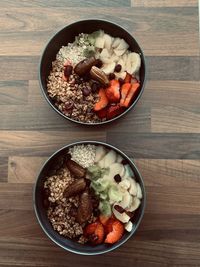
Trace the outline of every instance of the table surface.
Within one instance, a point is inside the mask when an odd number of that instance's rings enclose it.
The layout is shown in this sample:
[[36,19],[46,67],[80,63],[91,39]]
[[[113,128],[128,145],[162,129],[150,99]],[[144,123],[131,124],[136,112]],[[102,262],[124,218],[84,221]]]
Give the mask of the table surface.
[[[100,1],[38,0],[32,1],[22,0],[0,0],[1,11],[0,20],[0,152],[0,266],[75,266],[172,266],[200,266],[200,98],[199,65],[198,2],[194,0],[121,0]],[[69,142],[88,139],[106,141],[118,147],[134,159],[144,178],[147,192],[147,205],[145,215],[136,235],[116,251],[104,255],[92,257],[80,256],[66,252],[50,241],[39,227],[33,211],[32,191],[38,170],[45,160],[56,150]],[[81,127],[65,120],[52,110],[41,95],[37,76],[39,58],[45,44],[53,33],[65,25],[79,19],[84,19],[89,17],[104,18],[119,23],[132,33],[144,50],[148,67],[148,79],[143,96],[133,111],[118,122],[101,127],[89,128]]]

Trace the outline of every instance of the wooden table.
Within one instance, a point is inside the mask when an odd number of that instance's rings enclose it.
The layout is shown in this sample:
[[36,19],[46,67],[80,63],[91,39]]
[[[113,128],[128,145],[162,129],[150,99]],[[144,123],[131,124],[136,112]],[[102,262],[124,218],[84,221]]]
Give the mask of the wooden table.
[[[130,1],[115,0],[71,1],[57,0],[41,1],[1,0],[0,29],[0,174],[0,266],[46,266],[50,267],[69,266],[158,266],[200,266],[200,104],[198,18],[198,0],[136,0]],[[74,255],[59,248],[46,237],[37,222],[33,211],[32,194],[33,185],[40,167],[53,152],[65,144],[82,139],[90,139],[106,141],[120,148],[134,159],[144,178],[147,191],[147,206],[144,218],[135,236],[119,249],[106,255],[91,257]],[[88,17],[104,18],[119,23],[129,30],[138,41],[145,53],[148,67],[148,79],[143,96],[133,111],[120,121],[103,127],[85,128],[66,121],[53,111],[41,95],[37,75],[39,58],[45,44],[53,33],[68,23]]]

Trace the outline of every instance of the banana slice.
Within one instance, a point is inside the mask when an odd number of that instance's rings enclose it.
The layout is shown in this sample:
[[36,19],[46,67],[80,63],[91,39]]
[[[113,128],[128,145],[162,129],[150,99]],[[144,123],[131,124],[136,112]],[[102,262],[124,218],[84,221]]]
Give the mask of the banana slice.
[[117,49],[114,49],[114,53],[118,56],[122,56],[126,51],[126,49],[119,49],[121,50]]
[[114,208],[114,204],[112,210],[116,218],[123,223],[127,223],[130,219],[130,218],[125,212],[121,213],[120,213]]
[[142,199],[142,191],[140,186],[139,183],[136,183],[137,187],[137,198]]
[[119,206],[125,209],[129,207],[131,205],[132,201],[132,197],[127,190],[125,193],[124,191],[123,197],[121,202],[119,202]]
[[102,69],[105,73],[105,74],[109,75],[107,74],[113,73],[115,67],[115,63],[113,61],[112,63],[106,64],[104,65]]
[[125,230],[129,232],[131,232],[133,227],[133,223],[130,221],[126,223],[125,226]]
[[128,211],[132,212],[136,210],[139,206],[141,202],[137,197],[134,197],[132,203],[129,208],[125,209]]
[[121,39],[119,44],[116,48],[116,49],[121,50],[127,50],[129,46],[124,39]]
[[121,39],[117,37],[118,38],[114,38],[112,45],[113,48],[117,48],[121,41]]
[[111,48],[112,41],[112,37],[110,35],[106,34],[105,33],[103,37],[105,41],[104,43],[104,47],[108,50],[112,49]]
[[95,47],[103,49],[104,47],[105,39],[102,37],[97,37],[95,43]]
[[141,59],[139,54],[137,53],[131,53],[131,69],[132,67],[131,72],[132,70],[131,74],[135,74],[140,69],[141,65]]

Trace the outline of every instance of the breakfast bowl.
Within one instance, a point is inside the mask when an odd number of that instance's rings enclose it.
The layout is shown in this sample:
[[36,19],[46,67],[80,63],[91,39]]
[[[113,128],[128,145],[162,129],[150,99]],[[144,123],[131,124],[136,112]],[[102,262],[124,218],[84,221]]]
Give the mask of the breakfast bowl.
[[141,96],[144,89],[146,75],[146,71],[144,55],[139,45],[133,36],[127,30],[116,24],[105,20],[89,19],[75,22],[63,28],[54,35],[47,44],[41,57],[39,69],[39,80],[41,89],[46,100],[55,111],[68,120],[85,125],[99,125],[111,122],[120,118],[130,111],[136,104]]
[[56,244],[66,250],[75,253],[83,255],[96,255],[105,253],[113,250],[119,247],[135,234],[144,214],[146,199],[145,187],[142,177],[133,161],[125,154],[117,148],[109,144],[95,141],[81,141],[64,146],[53,154],[44,164],[40,171],[35,184],[33,196],[34,210],[39,223],[46,235]]

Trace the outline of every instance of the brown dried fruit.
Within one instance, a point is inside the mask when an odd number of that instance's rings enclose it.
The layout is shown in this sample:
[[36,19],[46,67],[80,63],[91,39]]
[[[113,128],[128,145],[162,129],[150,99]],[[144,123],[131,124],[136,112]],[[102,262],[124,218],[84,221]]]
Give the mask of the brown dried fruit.
[[93,79],[98,81],[104,86],[108,86],[109,84],[109,80],[106,74],[102,70],[95,66],[93,66],[90,71],[90,74]]
[[74,161],[72,160],[67,160],[66,164],[67,166],[67,167],[72,174],[77,178],[81,178],[85,177],[86,173],[86,169],[85,169]]
[[77,217],[77,221],[81,224],[87,221],[88,221],[92,214],[92,203],[90,195],[88,191],[84,191],[80,197],[80,201],[78,209]]
[[80,193],[84,190],[86,186],[86,182],[85,179],[81,178],[76,180],[71,184],[64,190],[63,195],[66,198],[68,198],[74,195],[76,195]]
[[117,210],[119,213],[123,213],[124,212],[124,208],[120,207],[122,206],[116,205],[114,206],[115,210]]
[[92,66],[96,65],[96,61],[97,61],[95,57],[90,57],[92,58],[85,59],[81,61],[76,65],[74,69],[75,73],[79,75],[79,76],[83,76],[87,73],[89,72],[92,67]]

